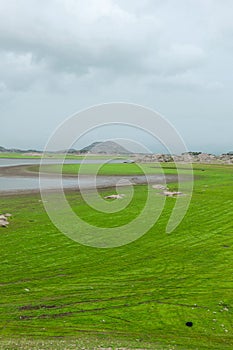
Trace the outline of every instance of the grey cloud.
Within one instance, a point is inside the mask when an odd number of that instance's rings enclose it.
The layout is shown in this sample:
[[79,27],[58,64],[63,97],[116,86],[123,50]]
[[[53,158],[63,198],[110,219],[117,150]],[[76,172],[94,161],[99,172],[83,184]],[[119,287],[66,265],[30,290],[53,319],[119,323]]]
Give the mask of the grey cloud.
[[[1,52],[12,52],[20,58],[24,55],[31,55],[33,59],[33,64],[40,69],[53,71],[57,74],[65,72],[74,74],[78,77],[89,73],[92,68],[109,70],[110,77],[114,79],[114,74],[147,74],[153,73],[173,75],[188,69],[192,69],[201,64],[204,57],[203,49],[193,44],[166,42],[161,41],[165,29],[161,24],[161,19],[155,14],[141,13],[140,15],[128,10],[124,10],[115,2],[108,0],[100,0],[97,6],[95,1],[82,2],[69,0],[64,2],[58,1],[50,1],[41,6],[35,1],[31,2],[25,0],[21,2],[11,1],[9,7],[5,5],[2,9],[3,20],[0,25]],[[10,26],[7,20],[7,16],[11,17]],[[54,13],[53,5],[56,9]],[[16,72],[16,81],[18,76]]]
[[[233,27],[232,23],[233,5],[232,0],[178,0],[46,0],[10,0],[0,2],[0,113],[10,131],[0,135],[3,144],[8,137],[7,147],[16,146],[15,141],[25,140],[22,124],[33,125],[34,129],[28,125],[28,133],[41,145],[52,130],[63,118],[81,108],[100,103],[119,100],[147,105],[169,116],[188,138],[199,132],[196,120],[202,121],[203,130],[208,130],[206,144],[217,141],[215,133],[209,131],[213,121],[216,129],[225,128],[219,117],[228,122],[224,139],[225,144],[230,144],[232,137],[230,132],[232,123],[232,85]],[[14,134],[11,127],[12,123],[20,133]],[[20,117],[24,122],[16,122]]]
[[33,56],[29,53],[24,53],[4,52],[0,52],[0,79],[5,87],[5,89],[15,90],[28,88],[32,83],[36,81],[40,78],[43,67],[37,63],[33,61]]

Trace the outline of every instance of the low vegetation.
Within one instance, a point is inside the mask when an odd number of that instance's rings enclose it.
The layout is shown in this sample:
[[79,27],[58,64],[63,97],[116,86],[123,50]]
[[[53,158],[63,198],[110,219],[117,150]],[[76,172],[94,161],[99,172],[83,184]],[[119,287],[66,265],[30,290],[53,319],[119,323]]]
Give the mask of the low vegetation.
[[[54,153],[50,153],[46,155],[38,154],[23,153],[17,152],[0,152],[0,159],[2,158],[7,159],[5,158],[12,159],[40,159],[43,155],[45,158],[52,159],[62,159],[64,158],[64,154]],[[112,156],[104,155],[87,155],[89,156],[84,155],[72,154],[67,154],[65,158],[68,159],[78,160],[83,159],[95,160],[96,159],[110,159],[114,158]],[[114,157],[122,159],[127,158],[124,156],[120,156],[122,157]]]
[[[177,172],[175,165],[172,163],[164,163],[160,165],[159,163],[142,163],[138,164],[134,163],[131,164],[119,163],[89,164],[82,163],[84,164],[69,164],[59,165],[55,164],[49,165],[43,165],[41,168],[37,165],[29,166],[28,169],[30,171],[37,172],[39,171],[47,173],[55,173],[61,172],[65,175],[74,175],[81,174],[90,175],[94,174],[103,175],[142,175],[147,174],[149,175],[165,173],[168,174],[176,174]],[[179,166],[180,173],[186,174],[190,174],[190,167],[183,164]],[[196,172],[198,174],[203,170],[202,167],[198,166],[193,168]]]
[[[39,195],[1,196],[1,211],[13,214],[8,227],[0,230],[0,251],[1,257],[0,274],[1,306],[0,304],[1,349],[99,349],[103,348],[150,349],[233,349],[232,321],[233,317],[233,269],[232,185],[233,166],[195,165],[196,180],[191,204],[187,214],[177,229],[170,234],[165,233],[166,224],[176,199],[167,197],[164,210],[159,220],[150,231],[133,243],[115,249],[96,249],[75,243],[57,230],[50,221],[45,211]],[[124,211],[114,215],[104,215],[88,207],[79,194],[74,192],[67,193],[67,198],[74,211],[83,218],[94,225],[108,227],[125,223],[135,217],[143,207],[148,189],[146,185],[135,186],[135,195],[132,201]],[[125,164],[118,168],[120,173],[132,174],[136,169],[136,164]],[[110,165],[104,174],[116,174],[116,165]],[[166,172],[174,172],[173,164],[166,164]],[[104,197],[114,192],[106,189],[100,193]],[[63,169],[72,173],[75,170],[68,166]],[[169,188],[176,189],[176,184],[171,184]],[[187,327],[186,322],[192,322],[192,327]],[[94,196],[90,190],[89,196]]]

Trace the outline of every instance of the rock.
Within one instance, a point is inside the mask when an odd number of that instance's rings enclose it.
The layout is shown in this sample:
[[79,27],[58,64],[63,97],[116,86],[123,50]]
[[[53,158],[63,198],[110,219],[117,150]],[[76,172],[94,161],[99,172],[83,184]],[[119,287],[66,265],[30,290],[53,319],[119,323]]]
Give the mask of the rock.
[[163,185],[158,184],[156,185],[152,185],[152,188],[160,190],[168,190],[168,188],[167,187]]
[[183,194],[182,192],[175,191],[171,192],[173,191],[164,191],[163,193],[165,196],[172,197],[180,195],[184,195]]
[[11,214],[7,213],[5,214],[1,214],[0,217],[0,227],[5,227],[6,229],[7,225],[9,225],[8,218],[8,217],[12,216]]
[[111,194],[113,195],[105,196],[104,199],[121,199],[126,195],[122,194]]
[[4,219],[0,220],[0,227],[2,227],[6,228],[7,226],[8,224],[9,226],[9,222],[6,220],[2,220]]

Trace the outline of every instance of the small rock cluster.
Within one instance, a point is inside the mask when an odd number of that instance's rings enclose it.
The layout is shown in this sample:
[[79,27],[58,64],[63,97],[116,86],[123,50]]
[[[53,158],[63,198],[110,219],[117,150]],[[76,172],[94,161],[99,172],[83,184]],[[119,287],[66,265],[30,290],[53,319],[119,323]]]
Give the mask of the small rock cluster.
[[185,195],[181,192],[177,191],[164,191],[163,194],[164,196],[171,197]]
[[11,214],[7,213],[5,214],[1,214],[0,217],[0,227],[2,227],[6,228],[9,224],[8,218],[12,216]]
[[182,192],[176,191],[170,191],[168,187],[164,186],[165,185],[155,184],[157,185],[152,185],[152,189],[153,188],[157,190],[162,190],[163,192],[161,194],[165,195],[163,196],[172,197],[184,195]]
[[154,185],[152,185],[152,188],[159,190],[168,190],[167,186],[162,185],[158,184]]
[[123,199],[125,195],[123,194],[114,194],[106,196],[105,195],[104,199]]

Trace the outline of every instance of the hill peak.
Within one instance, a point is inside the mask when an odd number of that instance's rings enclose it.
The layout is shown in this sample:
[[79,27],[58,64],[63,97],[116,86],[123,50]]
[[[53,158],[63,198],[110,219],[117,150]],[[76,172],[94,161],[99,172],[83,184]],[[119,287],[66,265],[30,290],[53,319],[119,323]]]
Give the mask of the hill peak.
[[102,142],[95,142],[88,146],[83,148],[80,152],[83,153],[102,154],[130,154],[131,152],[126,149],[122,146],[116,142],[112,141],[104,141]]

